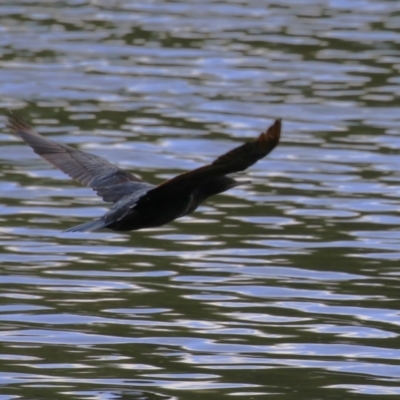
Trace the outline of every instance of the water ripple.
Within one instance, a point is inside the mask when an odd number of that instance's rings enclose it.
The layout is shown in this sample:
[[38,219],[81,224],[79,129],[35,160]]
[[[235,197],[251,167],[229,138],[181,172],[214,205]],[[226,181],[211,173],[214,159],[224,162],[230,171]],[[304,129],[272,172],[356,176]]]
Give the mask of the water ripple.
[[266,158],[241,175],[253,182],[207,201],[196,213],[163,227],[124,234],[110,232],[62,233],[67,228],[103,214],[108,208],[88,189],[79,187],[40,159],[6,129],[2,130],[0,229],[0,347],[2,399],[25,398],[112,399],[181,399],[188,397],[219,399],[228,396],[254,397],[345,398],[363,399],[368,395],[399,396],[398,305],[400,243],[398,205],[400,194],[399,132],[399,6],[397,2],[300,0],[231,2],[129,1],[66,1],[19,1],[1,3],[0,67],[1,123],[10,109],[29,120],[41,134],[106,158],[155,184],[184,171],[199,167],[265,129],[277,117],[283,118],[282,144]]

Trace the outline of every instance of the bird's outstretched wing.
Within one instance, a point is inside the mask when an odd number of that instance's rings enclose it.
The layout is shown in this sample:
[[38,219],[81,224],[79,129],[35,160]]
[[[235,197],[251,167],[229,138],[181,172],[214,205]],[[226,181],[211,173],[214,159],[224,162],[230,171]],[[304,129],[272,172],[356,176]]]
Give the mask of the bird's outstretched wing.
[[156,196],[172,193],[180,193],[184,191],[190,191],[212,178],[245,170],[272,151],[279,144],[281,129],[281,120],[277,119],[265,132],[260,134],[256,140],[245,143],[222,155],[210,164],[179,175],[162,183],[158,186],[151,190],[144,196],[143,201],[150,199]]
[[[83,185],[93,188],[98,192],[100,188],[103,188],[128,182],[140,182],[140,179],[132,174],[112,164],[106,160],[98,156],[78,150],[66,145],[57,143],[36,133],[24,120],[12,114],[8,119],[8,126],[32,148],[34,152]],[[100,197],[103,194],[99,193]]]

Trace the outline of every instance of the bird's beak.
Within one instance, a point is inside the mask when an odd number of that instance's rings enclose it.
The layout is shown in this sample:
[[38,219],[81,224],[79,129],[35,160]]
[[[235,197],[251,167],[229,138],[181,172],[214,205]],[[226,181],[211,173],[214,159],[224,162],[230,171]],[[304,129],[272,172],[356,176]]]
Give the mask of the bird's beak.
[[231,187],[241,186],[243,185],[250,184],[253,182],[250,180],[246,180],[244,181],[235,181],[232,185]]

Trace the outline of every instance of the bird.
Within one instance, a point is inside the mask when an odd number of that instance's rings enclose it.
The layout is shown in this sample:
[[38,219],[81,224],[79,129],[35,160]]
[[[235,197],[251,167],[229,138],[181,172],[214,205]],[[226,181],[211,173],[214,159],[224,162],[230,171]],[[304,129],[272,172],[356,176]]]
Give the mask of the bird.
[[23,118],[10,114],[7,125],[11,130],[32,148],[34,152],[81,184],[91,188],[106,202],[114,203],[109,210],[101,217],[70,228],[64,232],[85,232],[96,231],[104,228],[119,232],[132,231],[161,226],[195,211],[201,203],[210,197],[249,182],[238,181],[228,175],[245,170],[272,151],[279,144],[282,122],[277,118],[270,127],[253,141],[246,142],[215,159],[212,163],[180,174],[158,185],[154,185],[143,181],[133,174],[109,162],[103,158],[54,141],[35,132]]

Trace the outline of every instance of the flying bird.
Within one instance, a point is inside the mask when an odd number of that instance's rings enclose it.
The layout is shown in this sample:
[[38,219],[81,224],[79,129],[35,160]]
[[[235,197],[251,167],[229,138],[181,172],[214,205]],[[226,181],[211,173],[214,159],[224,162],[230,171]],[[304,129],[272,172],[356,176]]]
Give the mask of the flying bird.
[[245,143],[222,155],[208,165],[178,175],[156,186],[145,182],[129,172],[118,167],[98,156],[78,150],[64,144],[60,144],[38,134],[22,119],[12,114],[8,119],[8,127],[21,138],[40,156],[81,184],[92,188],[104,201],[114,203],[110,210],[99,218],[68,229],[65,232],[77,232],[94,231],[105,228],[117,231],[128,231],[160,226],[193,212],[204,201],[210,197],[247,182],[235,181],[229,174],[245,170],[272,151],[279,143],[281,128],[281,120],[277,119],[265,132],[260,134],[255,140]]

